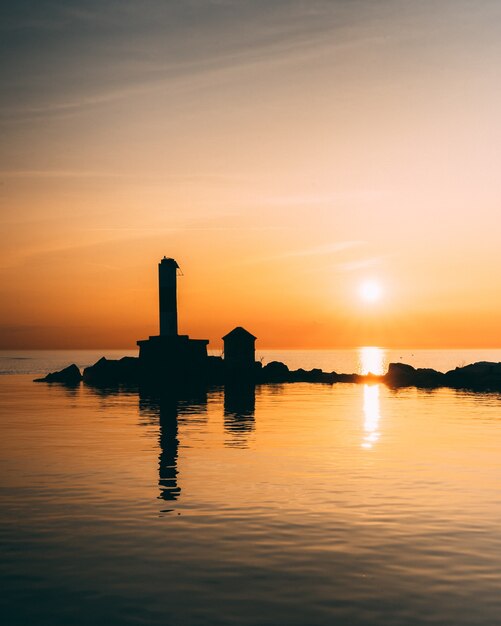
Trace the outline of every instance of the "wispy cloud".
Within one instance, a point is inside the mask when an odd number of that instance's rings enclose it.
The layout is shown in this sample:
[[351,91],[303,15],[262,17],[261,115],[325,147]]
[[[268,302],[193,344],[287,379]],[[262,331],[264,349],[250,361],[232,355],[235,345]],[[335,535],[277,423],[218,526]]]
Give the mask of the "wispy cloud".
[[244,176],[226,175],[217,173],[205,172],[201,172],[189,174],[167,174],[163,172],[147,174],[141,172],[136,174],[128,172],[119,172],[91,170],[37,169],[5,169],[0,171],[0,178],[41,178],[127,178],[125,179],[137,178],[151,180],[161,180],[162,182],[191,184],[197,182],[224,184],[242,182],[245,178]]
[[[151,2],[147,11],[138,10],[134,3],[117,3],[114,9],[97,4],[84,10],[76,6],[55,8],[49,17],[33,9],[29,24],[60,24],[62,33],[34,63],[24,57],[30,53],[30,40],[24,35],[20,58],[12,61],[28,68],[33,75],[32,94],[21,100],[14,96],[21,72],[11,68],[4,75],[5,97],[0,112],[4,122],[50,116],[71,116],[79,111],[126,99],[161,88],[197,90],[240,76],[243,71],[292,65],[360,46],[385,44],[388,39],[373,31],[373,25],[360,26],[354,31],[352,9],[339,2],[318,2],[313,5],[294,2],[202,2],[186,3]],[[51,93],[42,79],[45,75],[52,82],[57,75],[57,89]],[[79,74],[84,67],[85,79],[80,82],[73,81],[77,66]],[[96,28],[88,29],[84,24],[90,20],[96,22]],[[193,27],[193,10],[201,16]],[[27,26],[23,17],[17,16],[20,25]],[[106,57],[105,71],[99,61]],[[185,45],[188,38],[193,45]]]
[[281,258],[302,257],[311,256],[321,256],[330,255],[336,253],[362,245],[364,242],[357,240],[350,240],[346,241],[340,241],[304,249],[286,252],[278,256]]
[[364,241],[354,240],[349,240],[345,241],[341,241],[324,244],[312,247],[286,251],[273,255],[251,259],[249,262],[256,263],[286,259],[306,257],[316,257],[333,255],[363,245]]
[[0,107],[0,122],[27,121],[31,119],[35,119],[49,117],[62,117],[71,115],[87,109],[124,99],[138,93],[144,91],[144,85],[137,85],[124,88],[111,90],[107,89],[96,91],[92,94],[76,96],[72,99],[58,99],[53,97],[50,101],[41,103],[36,105],[28,104],[18,104],[4,107]]
[[[215,225],[213,226],[190,226],[168,227],[157,226],[147,227],[113,227],[93,228],[88,230],[108,232],[149,232],[156,233],[200,231],[204,232],[231,231],[241,231],[242,227],[230,225],[226,226],[222,225]],[[245,226],[245,231],[258,231],[283,230],[283,226],[265,225]]]
[[392,192],[387,190],[379,189],[348,189],[330,193],[308,194],[292,194],[276,196],[269,196],[261,199],[263,204],[282,207],[291,206],[314,206],[336,204],[350,202],[365,202],[389,196]]
[[336,267],[337,271],[342,272],[350,272],[358,270],[376,266],[382,264],[387,257],[388,256],[376,256],[367,258],[355,260],[338,264]]
[[114,173],[82,170],[0,170],[0,178],[112,178],[121,177],[122,175],[118,173]]

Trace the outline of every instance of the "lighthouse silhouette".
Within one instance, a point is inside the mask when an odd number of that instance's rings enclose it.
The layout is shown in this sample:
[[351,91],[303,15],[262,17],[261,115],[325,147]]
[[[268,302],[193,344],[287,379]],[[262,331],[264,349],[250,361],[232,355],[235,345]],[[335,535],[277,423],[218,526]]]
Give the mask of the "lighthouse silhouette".
[[179,266],[176,261],[172,258],[163,257],[158,266],[159,290],[159,310],[160,336],[177,336],[178,332],[177,307],[177,273]]
[[178,335],[177,292],[177,278],[179,266],[175,259],[164,256],[158,265],[159,295],[159,334],[137,342],[139,349],[139,362],[144,382],[163,382],[181,380],[202,379],[207,366],[207,348],[208,340],[202,339],[192,339],[187,335]]

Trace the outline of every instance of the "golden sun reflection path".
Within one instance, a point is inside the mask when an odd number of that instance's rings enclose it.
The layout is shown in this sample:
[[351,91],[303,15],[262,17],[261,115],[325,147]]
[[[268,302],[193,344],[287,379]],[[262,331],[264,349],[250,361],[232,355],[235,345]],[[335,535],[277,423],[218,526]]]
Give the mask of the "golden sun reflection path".
[[[381,416],[380,411],[380,384],[364,384],[363,395],[364,434],[361,446],[367,449],[371,449],[380,436],[379,430],[379,424]],[[363,347],[359,349],[360,374],[365,375],[371,373],[377,375],[381,375],[385,373],[385,351],[377,347]]]
[[385,372],[385,362],[386,354],[384,349],[372,346],[366,346],[358,349],[359,373],[362,375],[366,375],[370,373],[377,375],[383,375]]
[[378,430],[380,418],[380,384],[364,384],[363,397],[364,425],[364,436],[361,444],[363,448],[372,448],[374,443],[379,439],[380,435]]

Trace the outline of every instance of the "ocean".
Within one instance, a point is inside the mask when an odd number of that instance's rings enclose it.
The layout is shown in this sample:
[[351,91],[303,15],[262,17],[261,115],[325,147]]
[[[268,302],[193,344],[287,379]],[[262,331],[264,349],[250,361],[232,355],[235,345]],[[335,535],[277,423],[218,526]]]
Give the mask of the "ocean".
[[[370,369],[375,374],[385,373],[390,362],[402,362],[418,367],[428,367],[444,372],[450,369],[479,361],[488,361],[501,362],[501,349],[412,350],[408,349],[400,350],[377,347],[362,347],[351,349],[325,350],[256,350],[256,359],[265,364],[274,360],[282,361],[292,369],[302,368],[306,369],[319,368],[329,372],[366,374]],[[137,356],[137,350],[37,350],[33,351],[15,350],[0,350],[0,374],[19,374],[42,375],[52,371],[56,371],[75,363],[81,368],[91,365],[103,356],[110,359],[118,359],[124,356]],[[222,352],[213,349],[210,354],[218,357]]]
[[[1,352],[0,401],[0,620],[7,626],[45,625],[272,626],[378,626],[399,625],[491,626],[501,622],[501,540],[501,394],[450,390],[390,389],[381,384],[280,384],[259,386],[236,396],[218,387],[190,396],[158,398],[125,388],[108,390],[33,383],[31,378],[74,362],[84,367],[103,355],[113,359],[128,353],[123,351]],[[444,370],[479,360],[501,361],[501,351],[388,351],[376,347],[347,351],[260,351],[262,361],[281,360],[291,366],[342,372],[381,373],[391,360]]]

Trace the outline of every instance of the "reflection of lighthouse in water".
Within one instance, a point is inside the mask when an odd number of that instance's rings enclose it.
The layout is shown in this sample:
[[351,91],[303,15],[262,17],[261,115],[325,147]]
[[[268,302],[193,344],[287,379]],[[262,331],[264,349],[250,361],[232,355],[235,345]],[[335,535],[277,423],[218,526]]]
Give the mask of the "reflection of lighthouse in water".
[[165,501],[175,501],[181,496],[181,489],[178,484],[179,419],[179,414],[187,413],[192,417],[204,413],[207,407],[207,390],[193,390],[178,397],[174,395],[162,394],[156,395],[141,388],[140,392],[139,409],[141,414],[158,424],[158,440],[159,444],[158,469],[158,484],[160,493],[158,498]]
[[160,452],[159,459],[159,480],[160,498],[167,501],[176,500],[179,495],[181,490],[177,483],[177,478],[178,472],[177,467],[178,449],[179,445],[178,434],[177,403],[176,400],[171,399],[162,401],[159,406],[160,412],[159,435]]
[[158,483],[160,491],[159,498],[168,501],[176,500],[179,496],[181,491],[177,483],[178,472],[177,467],[179,441],[178,436],[177,402],[175,398],[160,397],[146,393],[140,391],[139,410],[147,419],[158,423],[158,439],[160,451],[158,458],[158,464],[159,478]]

